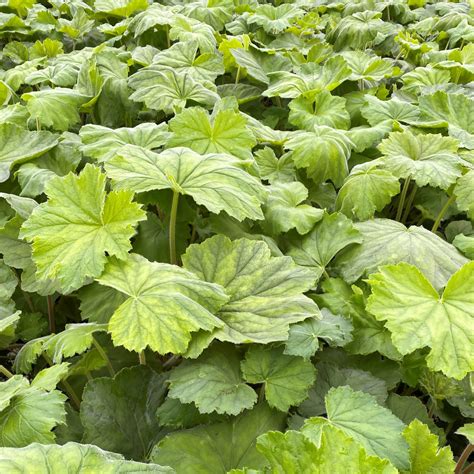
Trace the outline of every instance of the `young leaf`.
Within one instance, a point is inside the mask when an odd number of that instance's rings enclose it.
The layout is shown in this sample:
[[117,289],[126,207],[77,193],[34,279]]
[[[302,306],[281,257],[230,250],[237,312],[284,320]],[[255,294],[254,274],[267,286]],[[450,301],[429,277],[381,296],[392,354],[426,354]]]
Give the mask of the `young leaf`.
[[220,414],[236,415],[246,409],[250,409],[257,402],[257,396],[254,390],[244,383],[240,371],[240,357],[234,347],[230,345],[218,345],[209,349],[195,361],[189,360],[181,364],[170,373],[169,381],[170,385],[169,397],[177,398],[183,403],[194,403],[198,409],[200,413],[207,413],[216,412]]
[[474,337],[469,329],[474,323],[474,261],[465,265],[450,278],[441,297],[435,289],[419,269],[406,263],[382,267],[380,273],[373,274],[368,281],[372,289],[372,294],[368,300],[368,309],[378,319],[383,321],[392,334],[392,340],[399,351],[403,354],[408,354],[419,348],[429,346],[431,350],[427,357],[428,367],[435,371],[442,371],[445,375],[459,380],[474,369]]
[[129,350],[140,352],[148,346],[153,350],[162,354],[170,352],[179,354],[185,351],[191,338],[191,332],[201,329],[209,331],[224,324],[214,315],[227,301],[228,297],[220,285],[204,282],[191,273],[176,266],[161,263],[151,262],[136,254],[131,254],[126,261],[110,260],[98,281],[101,285],[110,286],[129,297],[116,309],[109,322],[109,330],[116,345],[122,345]]
[[239,167],[239,160],[220,154],[199,155],[188,148],[174,148],[157,154],[139,147],[129,145],[122,148],[119,154],[107,162],[105,166],[108,176],[114,180],[116,188],[123,189],[132,189],[138,192],[163,189],[170,189],[181,194],[191,195],[198,204],[203,205],[212,212],[217,213],[223,210],[240,221],[245,218],[262,219],[263,215],[260,208],[266,193],[260,182]]
[[47,186],[48,201],[37,207],[22,227],[20,237],[33,242],[33,259],[37,267],[36,277],[41,280],[58,278],[65,292],[69,292],[82,286],[88,278],[100,276],[106,261],[105,252],[124,260],[131,246],[129,241],[134,233],[134,226],[145,218],[145,214],[136,203],[132,202],[133,193],[129,191],[115,191],[105,195],[105,175],[97,168],[91,165],[87,165],[79,176],[72,174],[52,179]]
[[247,352],[245,358],[241,365],[243,376],[246,381],[253,384],[259,383],[263,383],[265,388],[265,396],[270,406],[285,412],[292,406],[301,402],[307,395],[309,387],[314,383],[316,376],[316,372],[312,363],[301,358],[283,354],[282,348],[268,348],[261,346],[252,346]]

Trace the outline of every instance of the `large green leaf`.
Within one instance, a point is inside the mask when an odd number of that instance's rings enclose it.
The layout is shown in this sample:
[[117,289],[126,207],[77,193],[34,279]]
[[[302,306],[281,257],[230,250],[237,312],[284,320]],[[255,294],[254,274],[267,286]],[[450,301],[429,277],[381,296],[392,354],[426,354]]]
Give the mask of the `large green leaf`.
[[450,278],[441,297],[429,281],[418,268],[406,263],[382,267],[379,273],[371,275],[369,282],[373,292],[368,301],[368,310],[386,325],[392,334],[392,340],[399,351],[403,354],[408,354],[419,348],[429,346],[431,350],[427,357],[428,367],[435,371],[441,371],[449,377],[461,379],[474,368],[474,337],[470,329],[474,323],[474,261],[465,265]]
[[153,350],[163,354],[170,352],[183,353],[186,349],[191,338],[191,332],[201,329],[208,331],[223,325],[222,321],[214,315],[229,299],[221,286],[203,281],[188,271],[176,266],[149,261],[140,255],[132,254],[125,260],[110,260],[101,276],[96,280],[101,284],[115,289],[129,297],[119,306],[110,319],[109,328],[114,343],[139,353],[148,346]]
[[340,255],[335,262],[336,267],[347,282],[351,283],[376,271],[382,265],[401,262],[406,262],[419,268],[437,289],[442,288],[447,282],[450,276],[468,261],[453,246],[425,228],[416,226],[406,227],[401,223],[387,219],[375,219],[354,224],[355,228],[362,234],[363,241],[361,245],[349,248]]
[[340,429],[347,435],[359,442],[366,450],[368,454],[388,459],[399,469],[407,469],[409,465],[408,447],[402,435],[402,431],[405,425],[386,408],[379,405],[374,397],[366,393],[355,391],[347,386],[341,386],[329,390],[325,400],[328,419],[317,417],[307,420],[302,430],[304,434],[318,444],[322,441],[321,437],[324,435],[325,427],[328,424]]
[[202,425],[192,429],[175,432],[169,435],[156,446],[151,455],[151,461],[171,466],[178,472],[184,474],[225,474],[233,468],[246,468],[255,469],[264,468],[266,460],[256,449],[256,437],[270,430],[278,430],[284,428],[285,414],[272,410],[266,404],[259,404],[253,410],[245,412],[238,416],[221,423],[208,425]]
[[61,472],[65,474],[88,474],[92,472],[99,472],[103,474],[130,473],[136,473],[141,472],[171,474],[175,472],[172,468],[164,467],[154,464],[148,464],[125,460],[121,455],[104,451],[95,446],[91,445],[69,442],[63,446],[55,445],[46,445],[35,443],[21,449],[0,448],[0,470],[14,474],[26,472],[33,467],[39,473],[46,473]]
[[295,229],[301,235],[307,234],[319,220],[323,217],[324,211],[308,204],[302,203],[308,198],[308,190],[301,182],[292,182],[290,183],[277,183],[269,187],[269,195],[265,204],[264,209],[265,220],[262,226],[271,235],[277,235],[283,232],[287,232],[291,229]]
[[56,136],[48,132],[31,132],[11,123],[2,123],[0,126],[0,182],[6,181],[10,175],[10,170],[15,164],[25,162],[45,153],[57,145],[58,141]]
[[320,314],[317,305],[303,294],[313,285],[314,277],[311,271],[295,265],[289,257],[272,257],[269,248],[264,242],[245,239],[232,241],[221,234],[208,239],[202,243],[189,246],[183,258],[184,267],[193,272],[205,281],[216,283],[223,286],[231,300],[219,310],[218,316],[224,325],[213,332],[211,336],[223,341],[238,343],[258,342],[263,343],[285,340],[288,336],[289,324]]
[[109,158],[113,157],[123,147],[128,144],[136,145],[144,148],[150,150],[158,148],[164,145],[169,137],[168,128],[166,124],[142,123],[133,128],[126,128],[112,129],[98,125],[87,125],[82,127],[79,134],[83,143],[82,150],[86,155],[94,158],[100,161],[105,161]]
[[184,362],[172,371],[169,378],[170,387],[169,396],[173,398],[177,398],[184,403],[194,402],[200,413],[216,412],[222,414],[237,415],[245,409],[251,408],[257,402],[257,395],[253,389],[244,383],[240,371],[240,357],[234,347],[230,345],[217,345],[207,350],[196,360],[189,360]]
[[470,170],[458,180],[454,189],[454,193],[456,197],[456,204],[459,209],[466,212],[469,217],[474,221],[474,170]]
[[393,98],[387,101],[383,101],[374,96],[367,94],[365,97],[366,104],[361,109],[362,115],[366,118],[370,125],[375,126],[381,122],[389,120],[396,122],[409,123],[418,119],[420,113],[418,108],[409,102],[404,102],[396,98]]
[[107,195],[105,191],[105,175],[97,168],[88,164],[78,177],[73,174],[52,179],[48,184],[46,190],[48,201],[37,207],[23,226],[19,236],[33,242],[33,259],[37,267],[36,277],[41,280],[57,278],[66,292],[79,288],[91,277],[96,277],[100,275],[107,259],[105,253],[125,259],[131,246],[129,241],[134,233],[134,227],[140,220],[144,220],[145,214],[136,203],[132,202],[133,193],[129,191],[113,191]]
[[285,412],[292,406],[297,404],[307,397],[309,387],[313,384],[316,377],[316,372],[311,362],[307,361],[302,358],[284,354],[281,348],[267,348],[263,346],[252,346],[247,352],[244,360],[241,365],[243,374],[246,381],[253,384],[260,383],[264,384],[265,390],[265,397],[270,406]]
[[399,180],[391,173],[385,170],[379,169],[375,166],[365,167],[354,167],[346,179],[337,196],[336,208],[349,217],[361,220],[366,220],[372,218],[376,211],[382,211],[385,206],[390,203],[392,197],[398,194],[400,190]]
[[212,106],[219,98],[218,94],[192,78],[189,74],[176,72],[172,69],[152,65],[140,70],[129,78],[129,84],[135,91],[130,97],[133,101],[144,102],[146,106],[155,110],[161,110],[168,114],[180,111],[185,107],[188,101],[193,101],[205,105]]
[[158,154],[139,147],[129,145],[122,148],[118,154],[107,162],[105,166],[107,173],[114,181],[116,188],[132,189],[139,192],[163,189],[170,189],[181,194],[191,195],[198,204],[203,205],[212,212],[217,213],[224,211],[239,220],[246,218],[257,219],[264,218],[260,208],[266,193],[261,183],[245,171],[239,167],[239,161],[227,155],[216,154],[200,155],[187,148],[173,148]]
[[253,134],[246,126],[246,120],[244,116],[232,110],[219,110],[210,117],[205,109],[195,107],[186,109],[168,123],[173,134],[167,144],[167,148],[176,147],[187,147],[200,154],[213,153],[225,153],[243,159],[251,159],[251,149],[257,144]]
[[146,460],[151,449],[164,434],[160,428],[155,413],[158,407],[163,401],[166,389],[163,375],[159,375],[147,367],[137,366],[124,368],[113,379],[104,377],[91,380],[85,387],[82,399],[80,415],[84,430],[83,442],[93,444],[105,449],[122,454],[129,459]]
[[411,177],[418,186],[431,186],[446,189],[462,174],[462,161],[456,153],[458,146],[458,141],[452,138],[433,134],[421,135],[415,135],[408,131],[402,132],[392,132],[378,147],[382,153],[381,166],[389,171],[396,177],[406,179]]
[[276,35],[282,32],[289,27],[292,21],[299,17],[303,16],[304,11],[297,7],[290,4],[282,4],[276,7],[268,4],[266,5],[260,5],[256,8],[254,13],[250,17],[248,21],[251,24],[255,24],[262,27],[264,31],[270,34]]
[[148,6],[148,0],[95,0],[94,7],[97,12],[103,12],[113,16],[122,17],[128,17],[137,11],[142,10],[146,10]]
[[352,473],[381,474],[394,474],[398,472],[387,460],[383,460],[375,456],[370,456],[361,444],[335,427],[331,426],[326,426],[323,431],[320,442],[316,445],[302,433],[290,430],[285,433],[271,431],[259,437],[256,448],[270,461],[272,472],[279,473],[300,473],[323,474],[327,473],[338,474]]

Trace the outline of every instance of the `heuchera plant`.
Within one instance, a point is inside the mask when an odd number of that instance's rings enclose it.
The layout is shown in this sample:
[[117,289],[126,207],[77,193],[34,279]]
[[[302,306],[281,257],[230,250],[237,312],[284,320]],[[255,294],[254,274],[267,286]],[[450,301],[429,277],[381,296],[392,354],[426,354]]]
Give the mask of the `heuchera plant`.
[[474,16],[469,3],[431,0],[163,0],[0,0],[0,473],[18,473],[337,474],[444,474],[473,472],[474,431],[474,93]]

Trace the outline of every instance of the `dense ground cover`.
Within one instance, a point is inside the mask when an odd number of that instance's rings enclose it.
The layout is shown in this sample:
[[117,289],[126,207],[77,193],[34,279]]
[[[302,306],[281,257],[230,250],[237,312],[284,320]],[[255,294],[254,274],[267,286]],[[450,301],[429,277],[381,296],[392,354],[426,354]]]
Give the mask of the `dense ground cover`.
[[468,3],[397,0],[258,2],[254,0],[168,0],[0,0],[0,473],[46,472],[309,473],[470,473],[468,444],[474,437],[474,235],[474,19]]

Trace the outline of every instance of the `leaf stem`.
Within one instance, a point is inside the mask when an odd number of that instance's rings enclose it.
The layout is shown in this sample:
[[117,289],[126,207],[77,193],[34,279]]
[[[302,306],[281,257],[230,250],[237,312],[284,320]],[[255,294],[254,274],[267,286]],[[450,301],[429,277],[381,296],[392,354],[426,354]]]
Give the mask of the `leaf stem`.
[[401,221],[402,213],[404,206],[406,197],[411,180],[410,176],[405,181],[401,193],[396,216],[396,220],[400,222]]
[[177,213],[179,201],[179,194],[177,191],[173,191],[173,196],[171,210],[169,230],[169,240],[170,262],[172,264],[177,264],[176,253],[176,225]]
[[5,377],[9,379],[13,377],[15,375],[7,369],[7,368],[2,365],[0,365],[0,373],[4,375]]
[[242,67],[238,66],[236,74],[235,83],[236,86],[238,84],[240,79],[241,68]]
[[402,218],[402,223],[405,223],[411,210],[418,187],[415,182],[411,191],[405,206],[405,211]]
[[464,464],[465,464],[468,459],[470,455],[474,450],[474,445],[469,443],[463,451],[457,462],[455,469],[455,474],[459,474],[462,472]]
[[139,355],[139,361],[140,365],[146,365],[146,359],[145,350],[141,350],[143,351],[140,351],[138,355]]
[[93,344],[96,349],[102,358],[106,361],[109,373],[110,373],[111,377],[115,377],[115,371],[112,365],[110,360],[105,351],[101,345],[94,336],[93,338]]
[[431,230],[432,232],[436,232],[443,218],[451,204],[453,203],[455,199],[455,195],[453,194],[447,201],[439,213],[435,221]]
[[54,306],[54,302],[51,295],[48,295],[47,298],[48,318],[49,329],[50,333],[55,333],[56,331],[55,316]]
[[36,127],[37,131],[40,131],[41,129],[41,125],[39,117],[36,117]]

